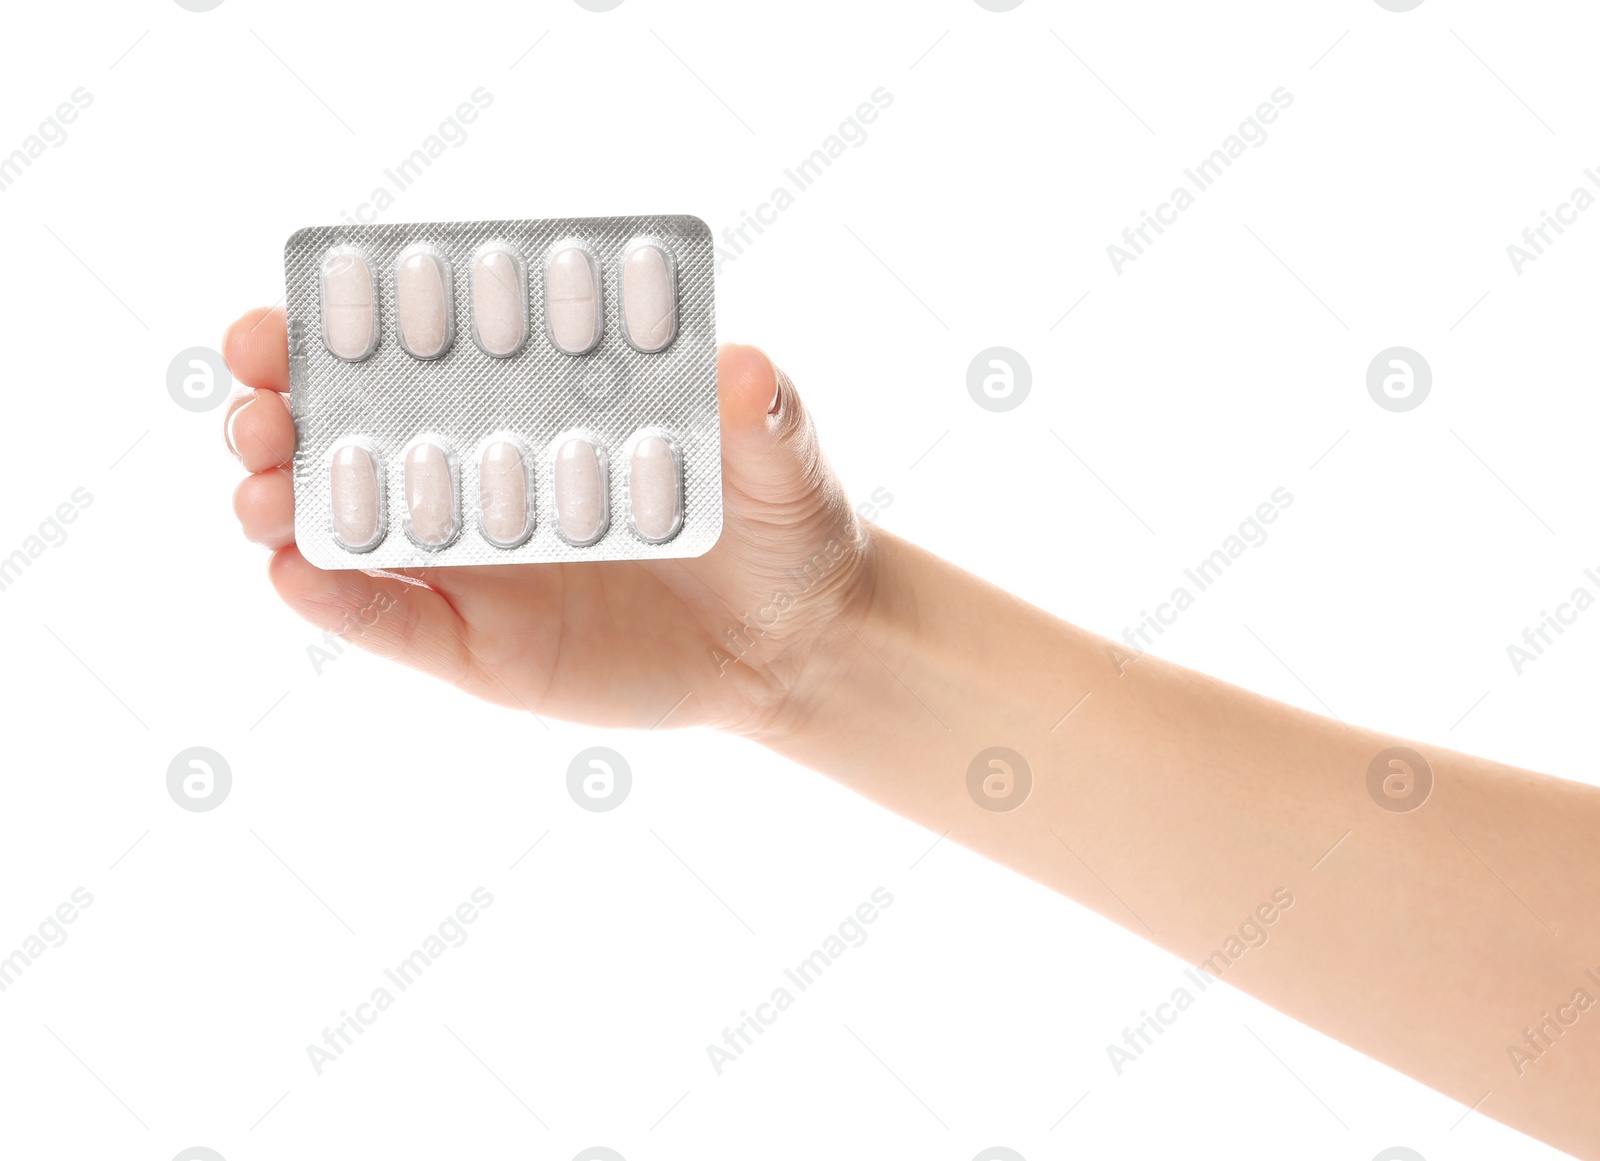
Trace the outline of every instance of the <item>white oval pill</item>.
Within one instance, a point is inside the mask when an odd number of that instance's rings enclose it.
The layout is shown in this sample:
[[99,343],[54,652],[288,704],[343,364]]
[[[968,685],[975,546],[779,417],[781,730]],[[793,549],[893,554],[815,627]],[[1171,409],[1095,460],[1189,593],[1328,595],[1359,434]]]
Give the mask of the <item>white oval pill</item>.
[[671,539],[681,527],[683,511],[680,460],[674,444],[661,434],[647,434],[635,438],[632,445],[629,476],[630,517],[635,534],[647,542],[658,543]]
[[410,247],[401,253],[396,266],[396,299],[395,306],[398,341],[404,350],[418,359],[433,359],[444,353],[453,339],[453,273],[448,259],[433,247],[424,244]]
[[603,320],[600,269],[593,255],[581,245],[563,245],[552,251],[547,264],[545,303],[547,329],[552,345],[565,353],[575,355],[585,353],[593,348],[600,338]]
[[510,439],[495,439],[483,448],[479,469],[481,525],[484,538],[497,547],[508,548],[521,544],[531,532],[532,510],[529,501],[529,474],[522,446]]
[[568,543],[581,546],[597,542],[605,534],[609,512],[605,457],[603,449],[586,437],[568,438],[556,447],[553,464],[553,488],[557,530]]
[[475,256],[471,277],[471,287],[474,340],[487,355],[499,358],[508,357],[521,349],[526,337],[526,270],[521,254],[502,243],[488,243]]
[[323,337],[330,354],[347,361],[359,361],[372,353],[378,340],[378,318],[376,285],[371,265],[364,255],[352,247],[335,247],[325,256],[320,274]]
[[407,508],[407,534],[420,547],[431,549],[443,547],[454,539],[457,526],[457,509],[453,466],[450,455],[441,444],[428,438],[417,438],[406,450],[404,462],[404,489]]
[[383,493],[382,478],[375,453],[361,441],[349,441],[335,448],[330,461],[330,498],[333,530],[336,540],[350,552],[364,552],[374,548],[383,538]]
[[669,345],[675,336],[677,320],[676,265],[669,253],[653,242],[642,241],[631,244],[622,259],[621,298],[625,337],[632,346],[645,353],[657,352]]

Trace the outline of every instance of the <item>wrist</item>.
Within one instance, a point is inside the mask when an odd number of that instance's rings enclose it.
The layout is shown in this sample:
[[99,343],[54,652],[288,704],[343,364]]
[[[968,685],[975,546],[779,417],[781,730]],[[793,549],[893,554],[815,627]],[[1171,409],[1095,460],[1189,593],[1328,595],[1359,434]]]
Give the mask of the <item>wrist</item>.
[[[905,540],[877,528],[870,530],[858,595],[812,637],[806,657],[777,712],[752,737],[777,752],[830,776],[961,842],[966,827],[1022,815],[998,815],[949,788],[962,786],[974,761],[987,750],[1012,750],[1049,783],[1048,796],[1064,793],[1069,744],[1085,759],[1102,741],[1108,717],[1126,717],[1128,691],[1106,641],[1058,619]],[[1082,718],[1063,726],[1095,688],[1098,727],[1085,729]],[[1033,820],[1043,816],[1036,808],[1024,813]]]
[[979,749],[994,743],[993,730],[1024,736],[1034,734],[1032,718],[1045,718],[1050,707],[1028,704],[1043,692],[1031,683],[998,696],[993,673],[1031,670],[1043,677],[1060,665],[1068,626],[890,532],[870,526],[860,539],[859,570],[849,597],[816,626],[795,666],[781,706],[753,737],[770,748],[831,775],[855,782],[877,769],[914,766],[930,771],[960,767]]
[[861,640],[903,642],[904,611],[893,596],[907,588],[905,581],[907,543],[873,525],[858,525],[853,543],[846,548],[843,577],[826,609],[810,614],[816,618],[802,638],[791,643],[781,696],[746,736],[771,749],[791,755],[811,746],[841,724],[841,711],[862,694],[858,664],[862,651]]

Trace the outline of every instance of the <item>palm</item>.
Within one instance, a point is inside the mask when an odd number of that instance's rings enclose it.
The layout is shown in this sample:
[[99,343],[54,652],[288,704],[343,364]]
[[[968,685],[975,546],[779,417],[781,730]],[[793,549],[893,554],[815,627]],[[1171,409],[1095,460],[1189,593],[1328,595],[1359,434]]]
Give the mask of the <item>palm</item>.
[[786,385],[779,414],[767,416],[778,380],[769,360],[752,348],[725,348],[718,358],[726,507],[723,537],[707,555],[689,560],[423,569],[400,574],[318,570],[305,561],[293,544],[293,496],[286,468],[294,449],[293,426],[277,395],[287,389],[287,346],[282,312],[251,312],[230,328],[223,347],[236,376],[260,392],[229,412],[228,442],[254,474],[241,484],[234,501],[248,536],[275,549],[270,573],[281,596],[302,615],[374,652],[438,676],[485,700],[524,711],[607,726],[662,728],[709,723],[732,729],[753,728],[775,707],[806,641],[866,591],[861,536],[848,503],[822,460],[793,388]]

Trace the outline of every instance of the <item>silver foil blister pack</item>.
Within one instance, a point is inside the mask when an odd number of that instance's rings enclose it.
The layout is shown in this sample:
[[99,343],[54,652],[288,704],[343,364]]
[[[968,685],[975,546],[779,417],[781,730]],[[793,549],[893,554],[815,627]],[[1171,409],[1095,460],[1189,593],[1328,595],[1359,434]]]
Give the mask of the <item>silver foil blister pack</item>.
[[296,539],[303,556],[317,567],[363,569],[693,557],[714,545],[722,527],[721,448],[717,405],[713,241],[707,224],[690,215],[311,227],[294,233],[285,249],[291,409],[298,440],[293,469]]

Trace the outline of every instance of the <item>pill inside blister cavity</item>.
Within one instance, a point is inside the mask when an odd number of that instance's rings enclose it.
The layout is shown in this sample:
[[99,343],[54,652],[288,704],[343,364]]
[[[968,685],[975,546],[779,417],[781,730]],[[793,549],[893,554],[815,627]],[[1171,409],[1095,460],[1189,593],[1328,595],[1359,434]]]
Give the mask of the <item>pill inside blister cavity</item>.
[[430,437],[419,437],[406,448],[404,460],[404,490],[407,509],[407,534],[420,548],[433,549],[444,547],[454,539],[457,529],[457,510],[454,468],[449,452],[441,443]]
[[320,273],[322,328],[325,345],[331,354],[343,360],[358,361],[366,358],[376,347],[378,336],[378,315],[376,282],[370,262],[361,252],[351,247],[334,247],[325,256]]
[[677,447],[664,434],[640,433],[632,442],[629,471],[630,522],[636,534],[647,542],[658,543],[670,540],[680,529],[683,516],[681,463]]
[[657,352],[668,346],[675,336],[677,323],[676,265],[670,253],[653,241],[641,240],[630,244],[622,260],[621,297],[624,331],[630,345],[645,353]]
[[497,547],[510,548],[523,543],[531,533],[533,510],[529,501],[529,470],[522,446],[510,438],[494,438],[483,448],[479,468],[481,527],[484,538]]
[[476,344],[491,357],[504,358],[516,353],[525,342],[527,322],[526,268],[521,255],[509,246],[499,243],[489,243],[480,248],[475,256],[471,276],[473,332]]
[[433,359],[443,354],[449,347],[453,338],[453,275],[449,259],[430,245],[420,244],[408,248],[400,254],[396,267],[395,309],[398,339],[403,349],[416,358]]
[[592,253],[582,246],[562,243],[552,251],[547,262],[545,285],[545,309],[547,329],[551,342],[558,350],[571,355],[583,354],[592,349],[601,337],[603,320],[601,276],[599,266]]
[[562,538],[581,547],[598,541],[606,531],[609,513],[606,457],[602,446],[583,436],[574,436],[557,443],[553,459],[553,490],[557,529]]
[[383,481],[375,452],[362,441],[351,440],[334,447],[330,462],[330,502],[334,536],[343,547],[352,552],[365,552],[375,547],[383,538]]

